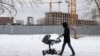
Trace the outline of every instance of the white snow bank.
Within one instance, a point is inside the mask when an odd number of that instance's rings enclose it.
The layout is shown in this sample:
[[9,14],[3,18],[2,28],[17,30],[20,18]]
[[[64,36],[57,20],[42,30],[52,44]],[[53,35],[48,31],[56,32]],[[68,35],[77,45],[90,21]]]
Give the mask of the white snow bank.
[[[41,34],[42,35],[37,34],[39,35],[0,35],[0,56],[42,56],[42,50],[44,50],[48,49],[48,45],[45,44],[41,42],[43,37],[45,36]],[[98,36],[87,36],[83,38],[75,39],[71,38],[71,41],[72,45],[76,52],[76,56],[100,56],[100,37]],[[67,45],[66,46],[65,50],[63,54],[64,56],[68,56],[72,53],[71,52]],[[58,51],[60,51],[62,46],[62,41],[61,43],[53,45],[52,48],[54,48]],[[51,37],[51,39],[55,39],[59,36],[56,34],[52,34]],[[52,55],[46,55],[48,56],[52,56]],[[57,56],[58,55],[54,55],[53,56]],[[60,39],[63,40],[63,39],[64,38]]]

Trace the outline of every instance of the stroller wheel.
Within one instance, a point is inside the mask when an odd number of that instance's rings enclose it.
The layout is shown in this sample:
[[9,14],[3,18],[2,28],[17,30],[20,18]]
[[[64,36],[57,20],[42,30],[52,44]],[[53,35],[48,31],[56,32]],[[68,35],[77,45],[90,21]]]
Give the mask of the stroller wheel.
[[45,56],[45,54],[46,54],[44,50],[42,52],[43,56]]

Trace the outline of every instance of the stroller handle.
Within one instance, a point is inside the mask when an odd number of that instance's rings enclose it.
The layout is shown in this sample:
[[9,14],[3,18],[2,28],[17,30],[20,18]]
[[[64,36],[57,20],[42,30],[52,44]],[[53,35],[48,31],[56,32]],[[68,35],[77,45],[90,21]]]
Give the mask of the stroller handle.
[[55,43],[57,43],[61,42],[61,39],[56,39]]

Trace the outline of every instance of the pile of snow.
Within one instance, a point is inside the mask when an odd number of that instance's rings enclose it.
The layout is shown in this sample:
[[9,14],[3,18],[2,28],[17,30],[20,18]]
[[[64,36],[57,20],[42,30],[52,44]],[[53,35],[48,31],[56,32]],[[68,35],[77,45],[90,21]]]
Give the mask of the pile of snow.
[[[38,34],[36,35],[0,35],[0,56],[43,56],[42,54],[42,50],[44,50],[48,49],[48,45],[47,45],[43,43],[42,44],[42,40],[45,35],[46,34]],[[71,43],[76,52],[76,56],[100,56],[100,36],[87,36],[83,38],[75,39],[71,38]],[[71,52],[67,45],[66,46],[65,50],[63,54],[64,56],[68,56],[72,53]],[[62,46],[62,41],[61,43],[53,45],[52,48],[54,48],[58,51],[60,51]],[[59,36],[57,34],[51,34],[51,39],[55,39]],[[53,56],[51,55],[46,55],[49,56]],[[52,55],[55,56],[59,56],[57,55]],[[63,40],[63,39],[64,38],[60,39]]]

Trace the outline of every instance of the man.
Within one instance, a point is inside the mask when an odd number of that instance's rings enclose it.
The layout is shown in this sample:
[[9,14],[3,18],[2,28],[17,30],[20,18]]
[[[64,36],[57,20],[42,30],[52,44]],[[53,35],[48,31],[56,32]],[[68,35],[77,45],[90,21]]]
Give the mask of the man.
[[[64,36],[64,38],[62,48],[61,53],[60,51],[59,55],[62,56],[64,49],[66,44],[68,44],[69,47],[72,52],[72,55],[70,56],[75,56],[75,52],[71,45],[70,40],[70,32],[67,22],[63,22],[62,25],[64,29],[64,34],[60,35],[57,39],[58,39],[63,36]],[[75,37],[76,37],[76,36],[75,35]]]

